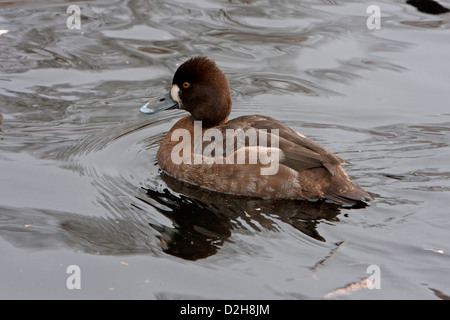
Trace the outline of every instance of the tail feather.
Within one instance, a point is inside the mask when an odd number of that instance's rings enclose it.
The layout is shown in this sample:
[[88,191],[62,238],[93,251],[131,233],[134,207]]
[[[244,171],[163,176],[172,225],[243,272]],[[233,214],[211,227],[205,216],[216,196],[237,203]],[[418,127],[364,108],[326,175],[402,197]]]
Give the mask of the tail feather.
[[370,194],[365,191],[360,187],[352,183],[352,186],[344,190],[333,188],[326,193],[325,197],[330,201],[345,206],[352,206],[370,201],[374,198]]

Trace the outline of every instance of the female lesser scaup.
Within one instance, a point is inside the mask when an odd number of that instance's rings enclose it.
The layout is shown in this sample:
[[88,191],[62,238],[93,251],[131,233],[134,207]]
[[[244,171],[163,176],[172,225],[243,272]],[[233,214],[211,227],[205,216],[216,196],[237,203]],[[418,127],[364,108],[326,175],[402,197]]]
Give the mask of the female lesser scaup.
[[[244,116],[228,121],[232,104],[230,88],[226,77],[213,61],[205,57],[196,57],[187,61],[178,68],[174,76],[169,94],[159,101],[160,107],[156,110],[148,109],[148,103],[141,108],[141,112],[150,114],[164,110],[179,108],[188,111],[191,115],[184,117],[176,123],[163,139],[157,154],[158,163],[162,170],[177,179],[219,192],[237,195],[277,199],[296,199],[313,200],[324,199],[345,206],[351,206],[363,201],[369,201],[372,197],[349,179],[347,175],[340,165],[344,161],[324,148],[280,122],[270,117],[259,115]],[[219,139],[224,138],[229,140],[224,142]],[[251,157],[256,154],[256,158]]]

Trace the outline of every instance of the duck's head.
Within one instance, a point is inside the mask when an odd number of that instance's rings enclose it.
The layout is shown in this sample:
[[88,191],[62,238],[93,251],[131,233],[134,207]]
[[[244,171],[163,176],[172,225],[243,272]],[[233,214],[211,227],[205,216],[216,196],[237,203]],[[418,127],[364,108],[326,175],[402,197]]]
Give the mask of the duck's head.
[[230,88],[226,77],[213,61],[205,57],[200,56],[192,58],[181,65],[175,73],[169,93],[165,98],[160,99],[155,109],[148,103],[141,108],[140,111],[147,114],[152,114],[163,110],[174,109],[182,109],[190,112],[194,121],[202,121],[202,126],[207,127],[215,126],[226,122],[231,111],[232,102]]

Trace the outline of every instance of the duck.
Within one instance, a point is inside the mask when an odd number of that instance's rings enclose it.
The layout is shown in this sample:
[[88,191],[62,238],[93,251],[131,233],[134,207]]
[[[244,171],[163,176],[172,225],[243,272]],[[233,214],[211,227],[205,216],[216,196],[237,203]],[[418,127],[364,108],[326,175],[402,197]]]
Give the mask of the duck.
[[266,115],[246,115],[229,120],[232,107],[232,97],[229,83],[225,75],[213,60],[204,56],[196,56],[182,63],[176,71],[168,94],[155,102],[148,102],[139,109],[142,113],[151,115],[165,110],[180,109],[189,113],[174,124],[161,141],[156,157],[159,166],[164,173],[178,180],[215,192],[245,197],[254,197],[266,199],[324,201],[350,207],[373,200],[373,196],[351,181],[341,165],[347,162],[280,121]]

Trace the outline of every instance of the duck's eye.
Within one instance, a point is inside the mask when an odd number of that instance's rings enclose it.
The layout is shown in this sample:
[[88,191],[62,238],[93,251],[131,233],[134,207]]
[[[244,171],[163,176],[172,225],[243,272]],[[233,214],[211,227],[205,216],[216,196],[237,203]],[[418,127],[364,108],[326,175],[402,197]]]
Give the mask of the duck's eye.
[[184,89],[186,89],[190,87],[190,83],[188,82],[184,82],[182,85]]

